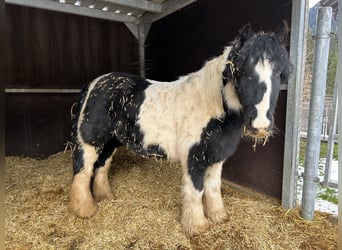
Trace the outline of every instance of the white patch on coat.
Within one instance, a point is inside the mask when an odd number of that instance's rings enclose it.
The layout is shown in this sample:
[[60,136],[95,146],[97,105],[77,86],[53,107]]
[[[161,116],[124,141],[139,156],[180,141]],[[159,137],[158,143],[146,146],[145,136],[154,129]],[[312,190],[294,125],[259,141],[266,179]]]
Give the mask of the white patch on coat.
[[83,154],[83,159],[84,165],[80,172],[74,176],[70,192],[70,206],[74,213],[80,217],[85,218],[90,217],[94,215],[97,209],[96,204],[93,198],[89,188],[91,177],[93,173],[93,168],[98,156],[95,147],[88,144],[82,144]]
[[202,201],[204,190],[200,191],[196,190],[194,186],[190,176],[187,172],[183,170],[183,174],[182,197],[182,224],[185,231],[188,235],[192,235],[197,234],[208,229],[209,226],[209,222],[204,213],[204,209]]
[[227,214],[224,208],[221,192],[221,175],[223,162],[218,162],[209,167],[206,171],[204,182],[204,191],[205,211],[206,215],[211,221],[215,223],[223,221],[227,218]]
[[267,111],[269,110],[270,104],[270,99],[272,88],[271,75],[272,77],[272,66],[269,61],[265,58],[264,59],[260,59],[256,65],[255,70],[257,74],[259,77],[259,83],[267,84],[266,85],[266,91],[261,101],[255,106],[257,110],[257,115],[256,119],[252,122],[252,126],[257,129],[263,129],[267,128],[271,125],[271,121],[267,117]]
[[228,55],[230,49],[226,49],[222,55],[207,62],[203,68],[198,71],[183,77],[173,82],[161,82],[148,80],[151,84],[145,91],[145,99],[140,108],[138,123],[144,135],[143,144],[145,150],[149,144],[158,144],[166,153],[169,159],[177,161],[184,161],[187,157],[188,151],[192,145],[200,141],[200,137],[203,129],[211,119],[219,118],[224,114],[221,89],[222,87],[222,73],[226,65],[225,61]]
[[117,150],[118,149],[114,149],[114,150],[111,155],[111,156],[106,159],[104,166],[100,167],[99,168],[95,170],[94,185],[94,196],[97,201],[100,201],[104,199],[108,199],[109,200],[113,198],[113,196],[111,192],[110,184],[108,178],[108,174],[111,164],[113,155],[114,155]]
[[226,84],[226,85],[223,89],[223,94],[225,98],[228,108],[236,112],[239,112],[243,109],[242,104],[241,104],[235,91],[235,88],[232,81]]

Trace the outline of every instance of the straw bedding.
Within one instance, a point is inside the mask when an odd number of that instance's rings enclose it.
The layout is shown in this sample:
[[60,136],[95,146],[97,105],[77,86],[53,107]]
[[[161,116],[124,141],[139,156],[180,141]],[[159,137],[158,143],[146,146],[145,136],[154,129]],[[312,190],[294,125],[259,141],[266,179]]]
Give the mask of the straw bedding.
[[222,192],[226,208],[229,214],[229,221],[213,226],[208,232],[189,238],[184,235],[180,222],[181,212],[180,190],[181,184],[181,166],[162,161],[143,159],[121,148],[116,154],[113,161],[110,177],[114,199],[100,202],[97,214],[92,219],[79,219],[72,215],[68,208],[68,194],[72,176],[71,151],[62,152],[43,160],[14,157],[6,157],[5,191],[6,219],[5,243],[6,249],[259,249],[337,249],[337,226],[328,220],[328,214],[316,212],[314,221],[310,222],[304,221],[300,218],[298,209],[286,211],[281,208],[278,201],[263,196],[251,191],[237,189],[228,183],[223,183]]

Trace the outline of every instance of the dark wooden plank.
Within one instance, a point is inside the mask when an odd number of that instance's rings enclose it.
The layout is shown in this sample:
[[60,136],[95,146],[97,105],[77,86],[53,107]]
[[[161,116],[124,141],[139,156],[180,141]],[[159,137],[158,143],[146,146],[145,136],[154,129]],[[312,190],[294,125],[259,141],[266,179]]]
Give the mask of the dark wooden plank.
[[[138,47],[136,39],[132,36],[124,24],[115,22],[36,9],[12,5],[6,5],[6,23],[5,56],[6,88],[79,88],[99,75],[112,71],[121,71],[133,73],[138,73],[138,67],[134,66],[138,59]],[[76,100],[77,95],[68,94],[6,94],[6,155],[44,156],[63,150],[70,133],[70,111],[71,103]]]
[[[112,71],[122,71],[134,73],[138,72],[137,67],[132,67],[138,59],[137,41],[130,33],[124,24],[110,21],[91,18],[12,5],[6,5],[6,19],[8,36],[6,38],[6,52],[7,56],[6,67],[7,76],[6,80],[7,86],[20,86],[40,88],[77,88],[101,74]],[[115,44],[120,46],[111,46]]]
[[6,105],[5,118],[6,124],[5,129],[6,155],[19,155],[35,157],[44,157],[57,152],[64,150],[66,144],[70,139],[70,129],[71,125],[70,110],[72,103],[77,100],[78,95],[72,94],[48,94],[44,95],[38,94],[10,94],[6,96]]
[[253,143],[251,140],[246,138],[242,140],[235,154],[225,162],[223,169],[223,176],[224,178],[241,185],[246,186],[273,197],[281,198],[282,191],[283,164],[285,125],[286,103],[286,91],[281,91],[281,92],[275,114],[275,122],[276,132],[274,136],[269,139],[268,143],[265,146],[257,145],[255,152],[252,147]]

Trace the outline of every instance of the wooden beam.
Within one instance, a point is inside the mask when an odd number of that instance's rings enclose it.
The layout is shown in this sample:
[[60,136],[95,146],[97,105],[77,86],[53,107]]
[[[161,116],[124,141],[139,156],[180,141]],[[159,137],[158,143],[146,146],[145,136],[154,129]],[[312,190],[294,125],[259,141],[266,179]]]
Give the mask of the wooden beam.
[[83,6],[88,7],[96,2],[96,0],[80,0],[80,6]]
[[155,3],[145,0],[138,0],[140,1],[134,0],[101,0],[102,2],[106,2],[123,6],[128,7],[135,9],[138,9],[143,10],[148,12],[161,13],[162,9],[162,5],[161,4]]
[[161,5],[162,9],[160,14],[148,13],[144,14],[141,19],[141,23],[152,23],[174,12],[178,11],[178,10],[187,6],[191,4],[197,0],[169,0],[164,2]]
[[56,89],[36,88],[38,89],[30,88],[6,88],[5,91],[6,94],[77,94],[81,92],[81,89]]
[[11,4],[24,6],[42,9],[72,14],[90,17],[108,20],[129,23],[138,23],[138,19],[134,16],[124,15],[106,11],[102,11],[102,10],[68,4],[61,3],[48,0],[5,0],[5,4]]

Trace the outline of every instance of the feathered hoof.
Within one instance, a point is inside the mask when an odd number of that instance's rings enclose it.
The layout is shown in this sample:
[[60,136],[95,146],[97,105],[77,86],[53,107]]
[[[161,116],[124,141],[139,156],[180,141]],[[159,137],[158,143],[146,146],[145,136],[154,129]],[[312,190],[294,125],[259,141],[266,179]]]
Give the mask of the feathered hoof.
[[105,181],[95,179],[93,192],[94,198],[97,202],[104,200],[110,200],[114,198],[114,197],[112,194],[110,186],[108,182],[108,179]]
[[74,200],[71,200],[70,205],[70,207],[72,211],[77,217],[84,218],[89,218],[94,216],[97,210],[97,206],[95,202],[96,201],[83,202],[81,203]]
[[209,230],[211,224],[209,220],[205,218],[203,219],[190,222],[183,220],[183,228],[187,236],[194,236],[207,231]]
[[213,224],[214,223],[220,223],[228,220],[228,216],[226,211],[223,208],[222,210],[212,211],[211,212],[207,211],[207,216]]
[[94,216],[97,210],[97,205],[93,198],[89,189],[84,190],[79,188],[79,187],[77,182],[73,182],[70,193],[70,205],[69,203],[70,208],[74,214],[78,217],[83,218],[88,218]]
[[96,192],[94,194],[94,199],[98,202],[102,201],[103,200],[111,200],[115,197],[109,192],[102,193]]

